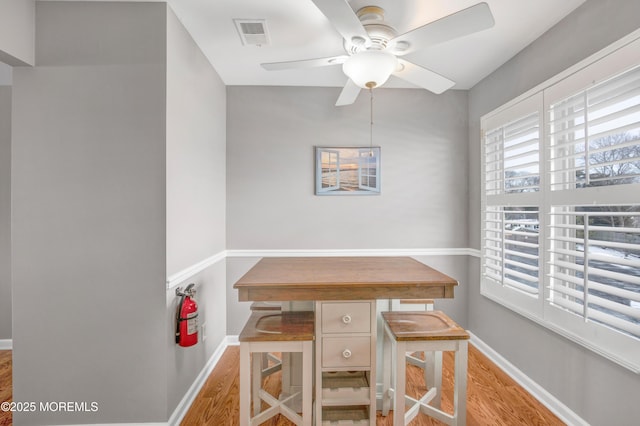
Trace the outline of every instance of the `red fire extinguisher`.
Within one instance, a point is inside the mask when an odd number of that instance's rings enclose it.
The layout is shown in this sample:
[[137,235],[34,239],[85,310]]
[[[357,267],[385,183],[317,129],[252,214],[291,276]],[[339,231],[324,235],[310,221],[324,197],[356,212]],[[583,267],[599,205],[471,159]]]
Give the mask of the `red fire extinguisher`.
[[177,310],[176,333],[175,337],[176,343],[184,347],[194,346],[198,341],[198,319],[197,304],[194,298],[196,292],[194,288],[195,284],[191,283],[182,292],[181,288],[176,288],[176,295],[181,297]]

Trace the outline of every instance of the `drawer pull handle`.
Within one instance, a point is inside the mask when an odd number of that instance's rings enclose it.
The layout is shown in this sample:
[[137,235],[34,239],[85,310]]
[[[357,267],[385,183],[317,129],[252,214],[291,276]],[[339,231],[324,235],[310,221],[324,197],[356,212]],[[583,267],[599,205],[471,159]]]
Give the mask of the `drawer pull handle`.
[[351,316],[347,314],[342,317],[342,322],[345,324],[350,324],[352,320]]
[[342,354],[345,359],[347,359],[351,357],[352,356],[352,352],[348,349],[345,349]]

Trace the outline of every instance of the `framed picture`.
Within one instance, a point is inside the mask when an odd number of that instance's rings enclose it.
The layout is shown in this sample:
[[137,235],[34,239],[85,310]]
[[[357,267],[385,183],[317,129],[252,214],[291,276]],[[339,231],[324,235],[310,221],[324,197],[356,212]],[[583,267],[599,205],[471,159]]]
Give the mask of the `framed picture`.
[[380,193],[380,147],[315,147],[315,195],[372,195]]

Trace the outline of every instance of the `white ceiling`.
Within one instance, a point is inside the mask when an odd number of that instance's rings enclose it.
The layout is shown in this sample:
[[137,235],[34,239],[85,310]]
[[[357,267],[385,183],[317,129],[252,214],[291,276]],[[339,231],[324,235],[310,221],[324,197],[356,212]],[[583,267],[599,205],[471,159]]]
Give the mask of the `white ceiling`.
[[[341,88],[347,80],[339,65],[319,68],[279,71],[265,71],[259,63],[311,59],[344,54],[342,39],[328,20],[310,0],[166,0],[214,67],[226,85],[324,86]],[[413,52],[404,58],[438,73],[456,82],[454,89],[469,89],[508,60],[583,3],[585,0],[486,0],[495,20],[495,26],[487,30]],[[347,0],[354,10],[370,5],[381,6],[385,11],[385,20],[401,34],[414,28],[476,4],[480,0]],[[267,46],[243,46],[233,21],[235,19],[266,19],[271,44]],[[384,87],[416,87],[392,76]]]
[[[344,54],[342,39],[328,20],[310,0],[167,0],[226,84],[233,85],[344,86],[346,79],[339,65],[301,70],[265,71],[259,63],[319,58]],[[508,60],[586,0],[486,0],[495,19],[495,26],[490,29],[414,52],[404,58],[441,74],[457,83],[454,89],[469,89]],[[385,11],[385,19],[401,34],[414,28],[476,4],[479,0],[348,0],[354,10],[369,5],[381,6]],[[233,18],[248,19],[266,19],[271,44],[266,46],[242,46]],[[385,87],[416,87],[392,76]]]

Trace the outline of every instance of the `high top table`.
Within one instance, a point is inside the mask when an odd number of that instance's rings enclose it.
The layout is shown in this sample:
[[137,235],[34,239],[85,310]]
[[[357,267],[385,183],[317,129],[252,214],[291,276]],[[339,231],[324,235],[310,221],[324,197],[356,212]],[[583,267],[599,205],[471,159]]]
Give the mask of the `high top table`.
[[261,260],[235,283],[234,287],[238,290],[240,301],[297,301],[395,299],[454,298],[454,287],[458,284],[456,280],[410,257],[268,257]]
[[[420,299],[453,298],[456,280],[410,257],[268,257],[262,259],[234,284],[241,301],[272,301],[289,302],[308,301],[315,302],[315,384],[316,424],[339,419],[351,420],[356,424],[375,424],[376,392],[376,336],[377,324],[376,299]],[[295,369],[295,359],[289,368],[290,361],[285,358],[283,362],[283,393],[287,393],[295,387],[296,379],[284,373],[290,368]]]

